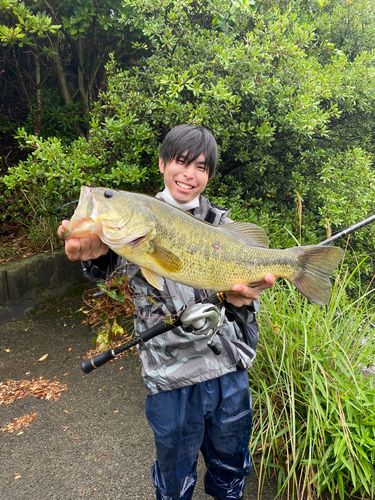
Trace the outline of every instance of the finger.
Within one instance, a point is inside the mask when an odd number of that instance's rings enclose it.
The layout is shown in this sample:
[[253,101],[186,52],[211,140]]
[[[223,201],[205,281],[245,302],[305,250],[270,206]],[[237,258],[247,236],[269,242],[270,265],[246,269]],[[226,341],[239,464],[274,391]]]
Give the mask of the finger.
[[271,275],[273,274],[268,273],[263,280],[259,284],[256,288],[261,290],[260,291],[266,290],[265,289],[274,287],[275,283],[275,276]]
[[255,287],[254,288],[238,284],[237,284],[232,287],[232,291],[236,293],[233,294],[237,296],[242,296],[246,298],[253,298],[251,299],[257,298],[257,297],[259,293],[259,289],[258,291],[259,286]]
[[90,239],[90,249],[89,247],[90,256],[87,258],[94,259],[95,259],[99,257],[108,251],[108,246],[101,241],[100,238],[95,235],[92,235]]
[[69,220],[62,220],[57,232],[59,237],[62,238],[62,235],[64,231],[68,225],[69,224]]
[[[89,242],[87,241],[86,242],[82,241],[84,238],[72,238],[65,241],[65,252],[68,258],[73,261],[80,260],[85,260],[85,251],[89,246]],[[85,238],[87,240],[89,239]]]
[[233,285],[232,289],[234,293],[235,292],[236,292],[235,296],[239,295],[243,295],[248,296],[252,295],[251,292],[251,291],[256,289],[254,288],[250,288],[246,286],[242,285]]
[[275,284],[276,279],[274,275],[270,273],[267,273],[264,278],[264,281],[269,284],[270,287],[274,286]]
[[243,305],[249,305],[253,300],[258,300],[260,296],[265,289],[273,287],[275,284],[275,277],[271,273],[267,273],[262,281],[254,286],[254,284],[247,286],[239,284],[235,284],[232,288],[232,292],[226,292],[227,297],[227,301],[236,307],[240,307]]

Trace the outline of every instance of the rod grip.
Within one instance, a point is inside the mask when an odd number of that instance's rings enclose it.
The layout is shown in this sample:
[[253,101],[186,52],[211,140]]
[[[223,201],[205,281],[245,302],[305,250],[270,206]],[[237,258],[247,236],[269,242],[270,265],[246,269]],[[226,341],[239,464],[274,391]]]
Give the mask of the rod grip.
[[175,328],[182,325],[182,324],[179,318],[176,320],[171,322],[163,321],[160,322],[153,327],[141,333],[140,333],[139,337],[144,341],[142,342],[146,342],[152,338]]
[[87,374],[111,360],[115,358],[114,350],[110,349],[102,353],[82,362],[81,364],[81,368],[83,372]]

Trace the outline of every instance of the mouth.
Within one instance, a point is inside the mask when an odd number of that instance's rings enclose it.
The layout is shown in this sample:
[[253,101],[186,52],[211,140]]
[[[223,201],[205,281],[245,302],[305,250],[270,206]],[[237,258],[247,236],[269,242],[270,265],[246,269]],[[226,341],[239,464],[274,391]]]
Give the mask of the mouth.
[[128,244],[129,247],[131,247],[135,246],[145,239],[147,235],[147,234],[144,235],[139,237],[133,240],[129,243]]
[[72,219],[70,220],[69,224],[62,234],[62,239],[65,240],[72,238],[81,238],[87,236],[91,234],[97,234],[101,233],[101,223],[93,221],[90,217],[84,218],[73,215]]
[[187,190],[191,190],[195,187],[194,186],[188,185],[178,181],[175,181],[176,185],[182,189]]

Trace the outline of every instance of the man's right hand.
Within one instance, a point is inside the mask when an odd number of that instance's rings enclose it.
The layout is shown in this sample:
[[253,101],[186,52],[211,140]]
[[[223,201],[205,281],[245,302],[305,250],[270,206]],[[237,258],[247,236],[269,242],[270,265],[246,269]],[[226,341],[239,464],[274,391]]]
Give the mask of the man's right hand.
[[[70,261],[86,261],[90,259],[96,259],[103,255],[107,254],[109,247],[101,241],[97,235],[92,235],[80,238],[72,238],[65,241],[65,252]],[[58,229],[58,236],[61,237],[69,222],[68,220],[63,220]]]

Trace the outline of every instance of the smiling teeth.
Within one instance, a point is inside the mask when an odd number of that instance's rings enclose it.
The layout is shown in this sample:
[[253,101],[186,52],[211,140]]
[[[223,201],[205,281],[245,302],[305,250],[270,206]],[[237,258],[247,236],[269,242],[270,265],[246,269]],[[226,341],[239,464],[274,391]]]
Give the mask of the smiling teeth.
[[184,189],[191,189],[194,187],[192,186],[186,185],[180,182],[176,182],[178,186]]

